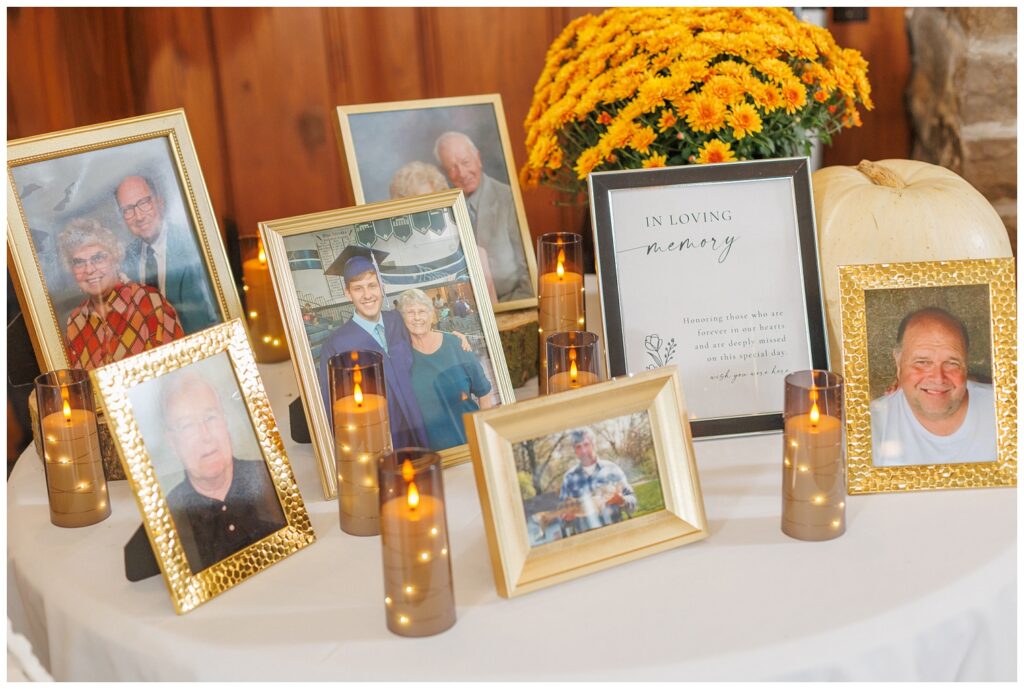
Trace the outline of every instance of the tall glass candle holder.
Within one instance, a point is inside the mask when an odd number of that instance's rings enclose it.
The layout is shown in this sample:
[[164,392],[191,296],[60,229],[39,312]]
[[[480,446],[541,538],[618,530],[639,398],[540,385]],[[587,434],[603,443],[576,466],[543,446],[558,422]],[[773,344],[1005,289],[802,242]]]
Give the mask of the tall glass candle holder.
[[829,371],[813,370],[790,373],[785,379],[785,428],[784,437],[782,531],[793,538],[815,542],[835,538],[845,533],[845,511],[846,489],[843,432],[843,378]]
[[38,410],[39,435],[42,440],[44,467],[47,485],[51,523],[63,527],[78,527],[91,525],[106,519],[111,513],[100,448],[96,413],[88,373],[82,370],[65,370],[43,373],[35,379]]
[[598,336],[591,332],[575,330],[551,334],[546,338],[548,379],[547,389],[549,394],[587,386],[599,381]]
[[382,354],[372,351],[361,350],[345,352],[329,359],[328,363],[337,474],[339,515],[341,530],[360,537],[380,534],[378,463],[392,448]]
[[381,528],[386,617],[388,629],[398,635],[411,637],[430,636],[450,628],[456,622],[441,462],[439,455],[422,448],[402,448],[382,458],[379,467],[381,510]]
[[546,394],[548,381],[546,336],[559,332],[583,330],[585,326],[582,250],[582,238],[578,233],[546,233],[538,239],[537,248],[539,277],[538,282],[539,306],[540,363],[538,381],[540,394]]
[[243,262],[243,291],[247,321],[255,359],[260,363],[270,363],[282,361],[290,357],[282,321],[276,300],[265,252],[259,237],[239,237],[239,244]]

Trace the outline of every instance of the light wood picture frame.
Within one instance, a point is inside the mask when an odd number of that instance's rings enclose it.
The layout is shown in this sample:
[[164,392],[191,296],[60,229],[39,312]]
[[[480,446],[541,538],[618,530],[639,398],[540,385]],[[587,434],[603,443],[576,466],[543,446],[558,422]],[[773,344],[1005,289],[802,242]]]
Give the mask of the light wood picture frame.
[[847,481],[849,494],[1017,485],[1017,407],[1016,296],[1013,258],[838,266],[846,394]]
[[779,159],[591,173],[589,187],[608,370],[613,377],[677,362],[690,405],[692,431],[695,438],[742,435],[782,430],[784,378],[792,370],[827,369],[829,361],[808,158]]
[[[242,315],[242,309],[183,109],[178,109],[10,141],[7,146],[8,261],[39,364],[44,371],[72,367],[90,368],[119,360]],[[137,322],[131,336],[96,337],[88,305],[104,297],[125,322]],[[152,263],[147,263],[146,247],[155,247]]]
[[[512,597],[708,537],[708,529],[688,422],[684,422],[686,407],[674,365],[498,409],[478,412],[467,418],[475,474],[496,586],[500,596]],[[536,482],[539,468],[544,492],[525,485],[530,481]]]
[[91,372],[97,395],[103,400],[115,445],[140,511],[145,531],[178,614],[186,613],[315,541],[315,536],[284,447],[241,320],[236,319]]
[[[383,349],[367,337],[362,345],[343,344],[355,341],[351,328],[359,328],[352,319],[359,309],[347,295],[347,286],[340,269],[353,250],[374,256],[382,300],[371,305],[388,328],[394,327],[399,347],[413,348],[409,330],[396,307],[413,286],[433,301],[433,330],[444,333],[445,348],[456,347],[456,333],[466,337],[460,348],[471,358],[463,363],[457,387],[439,389],[440,374],[431,379],[432,359],[395,366],[394,374],[403,380],[387,381],[391,429],[397,449],[406,430],[419,437],[418,443],[440,453],[445,467],[469,460],[461,410],[508,404],[515,400],[490,300],[470,229],[470,222],[461,190],[455,190],[260,223],[260,230],[310,430],[325,497],[336,496],[335,442],[329,406],[325,353],[340,354],[333,349]],[[412,431],[394,418],[395,400],[400,397],[423,418]],[[489,391],[470,383],[482,374],[490,384]],[[422,390],[425,385],[438,391],[436,400]],[[408,359],[419,358],[420,352],[415,349]],[[407,388],[419,384],[414,394]]]
[[[341,144],[358,205],[438,191],[450,187],[464,189],[483,266],[495,288],[492,298],[494,312],[536,307],[537,276],[535,254],[523,204],[500,94],[338,106],[337,113]],[[440,136],[456,133],[445,146],[439,145]]]

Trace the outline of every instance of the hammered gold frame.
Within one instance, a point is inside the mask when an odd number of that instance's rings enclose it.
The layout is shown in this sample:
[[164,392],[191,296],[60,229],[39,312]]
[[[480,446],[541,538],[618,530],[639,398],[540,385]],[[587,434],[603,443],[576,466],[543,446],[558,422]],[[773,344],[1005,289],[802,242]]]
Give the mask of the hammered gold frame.
[[[702,539],[709,536],[684,400],[675,365],[554,395],[537,398],[506,407],[477,412],[467,419],[467,430],[496,587],[501,596],[512,597]],[[664,510],[540,546],[529,547],[523,501],[520,493],[513,452],[513,444],[528,439],[641,411],[648,411],[665,505]]]
[[[499,397],[502,405],[516,401],[479,259],[470,229],[471,225],[462,190],[456,189],[432,194],[341,209],[277,220],[261,222],[259,227],[287,337],[316,456],[325,498],[330,499],[336,497],[337,483],[332,426],[321,401],[317,372],[289,267],[284,238],[430,210],[451,209],[455,217],[488,353],[495,374]],[[439,452],[445,467],[469,461],[469,450],[465,444]]]
[[[839,266],[840,300],[846,386],[846,433],[848,494],[938,489],[1015,486],[1017,468],[1016,317],[1014,263],[1012,258],[975,260]],[[876,467],[872,463],[872,450],[865,296],[865,290],[878,289],[954,286],[959,285],[987,285],[989,290],[992,351],[991,355],[997,431],[997,462]]]
[[[92,371],[91,375],[97,393],[106,403],[107,416],[118,453],[142,516],[146,533],[178,614],[184,614],[315,541],[315,535],[291,468],[241,320],[235,319],[130,358]],[[132,387],[194,363],[227,352],[288,525],[200,572],[192,573],[130,403],[128,393]]]
[[13,280],[40,368],[44,371],[70,367],[62,330],[49,295],[13,176],[14,167],[156,138],[168,138],[173,155],[173,160],[216,298],[217,306],[224,321],[240,317],[243,313],[220,234],[183,109],[167,111],[10,141],[7,146],[7,211],[8,261],[14,276]]
[[537,307],[537,271],[532,238],[529,228],[518,180],[517,168],[514,163],[502,100],[499,93],[472,96],[414,100],[343,106],[338,106],[336,110],[340,136],[340,146],[349,171],[356,203],[365,204],[365,197],[349,120],[349,116],[405,110],[417,110],[474,105],[491,105],[494,109],[505,166],[511,188],[531,285],[532,297],[493,304],[494,313]]

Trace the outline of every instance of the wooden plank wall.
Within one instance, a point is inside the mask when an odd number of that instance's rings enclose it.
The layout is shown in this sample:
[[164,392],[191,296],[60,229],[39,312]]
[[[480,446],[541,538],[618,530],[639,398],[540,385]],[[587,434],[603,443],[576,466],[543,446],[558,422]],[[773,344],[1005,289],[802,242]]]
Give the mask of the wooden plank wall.
[[[499,92],[503,98],[516,164],[525,160],[523,123],[549,44],[570,20],[589,11],[585,8],[12,8],[8,9],[8,139],[184,106],[222,232],[254,235],[258,221],[352,205],[353,197],[338,146],[333,110],[336,105]],[[908,156],[908,129],[902,109],[902,82],[877,78],[883,66],[908,65],[901,9],[871,8],[872,26],[834,25],[841,45],[865,49],[868,58],[879,57],[872,70],[879,109],[865,116],[865,128],[842,133],[834,150],[826,152],[826,164],[852,164],[863,158]],[[580,210],[556,206],[556,193],[542,189],[523,194],[532,233],[580,228]]]
[[[525,160],[523,121],[550,42],[573,17],[586,13],[586,8],[265,8],[8,8],[8,139],[16,138],[184,106],[222,232],[255,234],[258,221],[352,205],[354,199],[338,145],[334,109],[337,105],[500,92],[503,98],[516,164]],[[542,189],[524,198],[533,233],[574,228],[578,216],[553,204],[556,194]]]

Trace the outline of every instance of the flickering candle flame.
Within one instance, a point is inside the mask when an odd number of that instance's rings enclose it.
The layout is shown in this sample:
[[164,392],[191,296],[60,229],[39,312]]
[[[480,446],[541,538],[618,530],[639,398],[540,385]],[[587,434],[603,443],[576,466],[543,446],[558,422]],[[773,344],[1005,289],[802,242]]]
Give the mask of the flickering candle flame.
[[364,397],[363,393],[359,384],[357,383],[354,389],[354,398],[357,406],[361,406],[363,402]]
[[578,370],[574,359],[571,363],[570,372],[570,376],[573,382],[576,382],[578,375]]
[[414,480],[415,474],[415,470],[411,461],[407,459],[403,462],[401,472],[402,470],[402,476],[405,481],[410,482]]
[[411,509],[415,509],[419,505],[420,499],[419,492],[416,486],[415,482],[410,482],[407,494],[407,504]]
[[560,258],[557,264],[556,270],[556,274],[560,279],[564,277],[565,271],[563,262]]
[[71,409],[68,400],[65,398],[63,402],[63,412],[64,418],[67,423],[71,423]]
[[809,416],[810,416],[810,420],[813,425],[817,425],[820,420],[820,413],[816,401],[811,404],[812,405]]
[[258,261],[262,264],[266,264],[267,262],[265,251],[261,241],[259,245],[258,256]]

